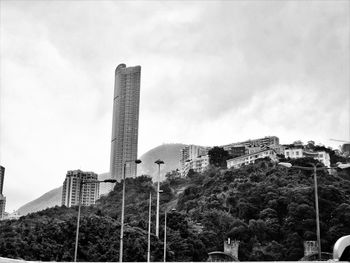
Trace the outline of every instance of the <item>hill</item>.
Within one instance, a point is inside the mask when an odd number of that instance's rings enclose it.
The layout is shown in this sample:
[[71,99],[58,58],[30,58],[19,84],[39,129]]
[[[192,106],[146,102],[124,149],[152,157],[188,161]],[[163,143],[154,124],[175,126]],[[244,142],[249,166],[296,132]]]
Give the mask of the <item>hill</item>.
[[151,177],[155,176],[154,181],[157,181],[158,171],[158,165],[154,163],[156,160],[160,159],[164,161],[164,165],[161,165],[161,181],[165,179],[165,174],[173,170],[180,169],[180,153],[181,149],[185,147],[185,144],[164,144],[150,150],[141,156],[142,163],[138,165],[138,175],[150,175]]
[[[167,223],[167,260],[172,261],[205,261],[209,251],[222,251],[224,239],[240,240],[238,258],[242,261],[264,261],[299,260],[303,255],[303,241],[316,239],[315,215],[312,171],[281,168],[268,160],[262,160],[238,169],[225,169],[213,167],[201,174],[192,172],[185,178],[171,177],[161,183],[162,192],[161,196],[160,231],[159,238],[151,234],[151,261],[161,261],[163,254],[164,212],[168,210]],[[0,221],[0,257],[21,258],[28,260],[44,260],[71,261],[74,253],[74,238],[76,222],[76,208],[56,207],[25,216],[16,221]],[[107,196],[102,197],[95,206],[83,208],[82,213],[79,244],[79,261],[118,261],[122,183],[117,183],[115,189]],[[142,176],[135,178],[127,178],[126,183],[124,254],[124,261],[145,261],[147,252],[148,206],[149,193],[152,193],[152,234],[155,230],[155,186],[150,177]],[[350,232],[350,182],[335,175],[331,175],[324,171],[318,171],[318,182],[322,251],[330,252],[335,241],[340,237]],[[294,165],[305,166],[315,160],[305,159],[291,160]],[[176,211],[170,211],[175,206]]]
[[[182,144],[164,144],[150,150],[141,156],[142,163],[138,167],[138,175],[144,175],[142,174],[153,176],[158,174],[158,169],[156,164],[154,164],[154,160],[161,159],[166,163],[163,165],[161,165],[161,180],[164,180],[164,176],[166,172],[174,170],[180,167],[179,166],[180,150],[186,145]],[[36,212],[47,208],[56,206],[57,205],[61,205],[62,186],[49,191],[38,198],[22,206],[18,210],[19,215],[27,215],[25,214]],[[100,194],[104,194],[108,192],[108,185],[101,185]],[[103,180],[109,178],[109,173],[103,173],[99,175],[99,180]]]
[[44,194],[38,198],[22,206],[17,210],[19,214],[20,215],[24,215],[45,209],[51,207],[53,207],[57,205],[61,205],[62,199],[62,186],[57,188],[56,188]]

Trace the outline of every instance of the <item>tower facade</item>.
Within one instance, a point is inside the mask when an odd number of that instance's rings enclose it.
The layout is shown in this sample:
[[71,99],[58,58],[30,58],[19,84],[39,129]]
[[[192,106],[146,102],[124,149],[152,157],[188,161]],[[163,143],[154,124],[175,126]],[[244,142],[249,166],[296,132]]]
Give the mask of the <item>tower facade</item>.
[[5,208],[6,202],[6,198],[3,194],[4,176],[5,172],[5,168],[2,166],[0,166],[0,220],[4,218]]
[[110,167],[110,174],[111,178],[121,181],[123,174],[123,167],[125,162],[128,161],[125,173],[126,177],[136,177],[137,167],[133,161],[137,159],[138,141],[139,106],[140,96],[140,82],[141,68],[140,66],[128,67],[124,64],[120,64],[116,69],[115,74],[115,82],[114,91],[113,110],[112,133],[111,144]]
[[3,189],[4,179],[5,169],[4,167],[0,165],[0,195],[4,194],[3,193]]
[[82,181],[98,181],[98,175],[92,172],[84,172],[80,170],[67,171],[66,179],[63,184],[62,193],[62,204],[68,207],[75,206],[79,204],[80,189],[82,190],[81,195],[81,205],[88,206],[94,204],[99,197],[99,183],[85,183],[80,187]]

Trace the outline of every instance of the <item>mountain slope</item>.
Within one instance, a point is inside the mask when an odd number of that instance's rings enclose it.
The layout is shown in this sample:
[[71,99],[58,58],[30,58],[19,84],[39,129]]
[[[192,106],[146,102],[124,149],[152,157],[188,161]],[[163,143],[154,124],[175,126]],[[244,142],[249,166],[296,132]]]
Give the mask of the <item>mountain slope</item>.
[[[312,172],[281,167],[267,159],[261,159],[255,163],[236,169],[225,169],[212,167],[203,173],[193,173],[185,178],[173,177],[161,183],[159,238],[154,235],[154,227],[156,212],[156,186],[147,175],[126,179],[127,187],[125,198],[124,260],[128,262],[145,261],[147,248],[148,229],[149,197],[152,198],[152,209],[151,258],[154,263],[163,259],[164,212],[167,211],[167,257],[169,261],[176,262],[190,261],[194,262],[207,260],[209,251],[222,251],[223,244],[226,239],[239,241],[238,256],[241,261],[296,261],[303,257],[303,240],[315,240],[316,235],[313,182]],[[21,258],[26,260],[65,261],[73,261],[77,208],[57,207],[31,214],[16,221],[0,221],[0,257]],[[117,183],[114,190],[99,200],[95,206],[83,208],[81,216],[81,238],[79,242],[79,260],[99,262],[118,261],[121,208],[123,183]],[[319,207],[319,217],[321,226],[322,250],[331,252],[336,239],[349,233],[350,209],[350,182],[323,171],[318,171]],[[313,159],[304,158],[291,161],[292,165],[307,166]]]
[[156,160],[160,159],[164,161],[164,165],[161,165],[161,180],[165,180],[165,174],[173,170],[180,169],[180,152],[182,148],[186,146],[185,144],[164,144],[150,150],[141,156],[140,158],[142,161],[138,168],[138,175],[148,175],[154,177],[153,181],[157,181],[158,171],[158,165],[154,163]]
[[62,186],[57,188],[56,188],[44,194],[38,198],[22,206],[18,209],[18,213],[21,215],[26,215],[26,214],[42,210],[51,207],[53,207],[57,205],[61,205],[62,191]]

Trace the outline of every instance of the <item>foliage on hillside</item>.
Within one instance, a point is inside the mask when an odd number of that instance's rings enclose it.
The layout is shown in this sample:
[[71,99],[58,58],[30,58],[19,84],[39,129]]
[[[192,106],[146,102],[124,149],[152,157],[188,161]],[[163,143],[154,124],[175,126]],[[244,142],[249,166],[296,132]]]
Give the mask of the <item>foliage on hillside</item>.
[[[315,235],[316,229],[314,202],[313,177],[311,172],[277,167],[267,161],[263,160],[254,165],[250,165],[236,170],[210,170],[203,174],[192,175],[189,185],[178,200],[178,209],[184,211],[194,220],[201,223],[205,230],[216,234],[216,247],[221,248],[224,239],[228,238],[240,240],[239,259],[244,260],[299,260],[303,255],[303,240],[317,240]],[[350,233],[350,203],[350,182],[321,171],[317,173],[319,188],[319,201],[321,228],[322,250],[330,252],[336,240],[343,235]],[[309,162],[315,161],[307,158],[293,161],[295,165],[307,166]]]
[[[169,175],[166,181],[162,183],[160,229],[159,238],[152,234],[151,256],[153,261],[163,261],[164,210],[168,210],[167,223],[167,261],[206,261],[208,252],[217,250],[222,251],[224,240],[228,238],[240,240],[239,260],[299,260],[303,255],[303,240],[315,240],[315,217],[313,183],[313,178],[311,172],[276,167],[267,160],[262,160],[256,164],[233,170],[214,167],[202,174],[192,173],[187,179]],[[0,256],[30,260],[44,260],[69,261],[73,260],[77,208],[56,207],[22,217],[16,221],[0,221]],[[122,183],[117,183],[113,192],[99,200],[95,206],[83,208],[81,222],[78,259],[82,261],[118,261],[119,248],[121,199]],[[156,188],[150,177],[143,176],[126,180],[126,200],[124,250],[124,261],[146,261],[147,253],[147,238],[149,194],[152,193],[152,232],[155,233]],[[350,181],[318,171],[319,194],[322,246],[322,251],[331,251],[333,243],[341,236],[350,233]],[[310,160],[295,160],[297,165],[306,165]],[[171,210],[176,207],[176,211]]]

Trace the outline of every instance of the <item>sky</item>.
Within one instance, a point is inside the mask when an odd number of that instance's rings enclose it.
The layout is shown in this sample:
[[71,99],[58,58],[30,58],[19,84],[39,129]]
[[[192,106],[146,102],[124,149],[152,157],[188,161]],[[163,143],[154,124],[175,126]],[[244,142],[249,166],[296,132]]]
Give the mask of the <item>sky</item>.
[[6,211],[10,212],[63,183],[67,170],[79,169],[103,174],[109,170],[114,80],[114,71],[118,64],[124,63],[128,66],[141,65],[141,84],[139,130],[139,156],[162,143],[180,143],[214,146],[272,135],[278,136],[281,143],[291,143],[296,140],[306,141],[311,140],[335,148],[342,144],[328,139],[350,140],[350,74],[350,18],[350,1],[344,1],[175,1],[95,1],[91,0],[71,1],[58,0],[52,1],[12,1],[0,0],[0,164],[6,168],[4,191],[7,201]]

